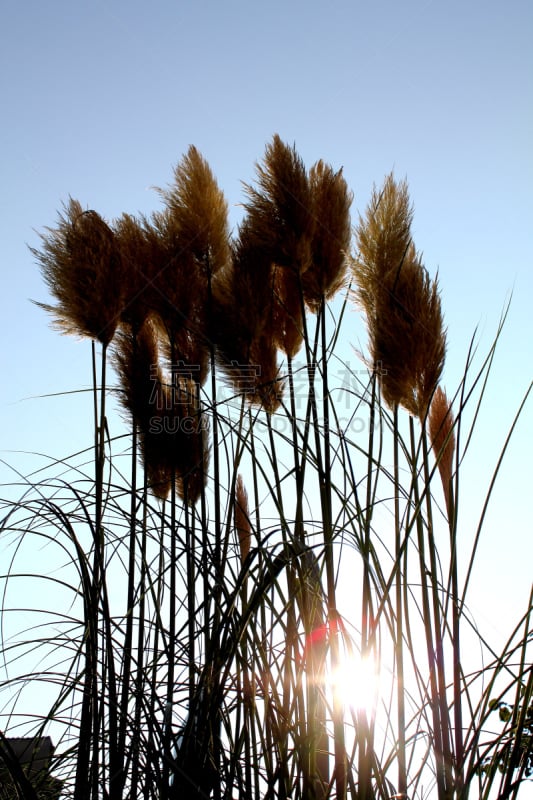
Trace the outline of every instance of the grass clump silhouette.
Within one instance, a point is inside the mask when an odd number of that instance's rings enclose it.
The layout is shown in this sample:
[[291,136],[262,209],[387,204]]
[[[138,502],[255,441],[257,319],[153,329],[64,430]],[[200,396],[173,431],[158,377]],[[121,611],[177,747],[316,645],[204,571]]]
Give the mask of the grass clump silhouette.
[[[54,734],[58,742],[53,768],[63,781],[63,796],[83,800],[136,798],[288,798],[292,800],[514,797],[530,771],[529,716],[533,686],[528,656],[531,639],[531,604],[499,654],[475,631],[465,598],[482,528],[469,549],[458,547],[460,469],[471,439],[498,338],[477,372],[470,351],[461,384],[450,400],[441,386],[447,343],[438,284],[428,273],[411,239],[412,208],[406,183],[388,175],[356,227],[352,253],[351,196],[342,173],[320,160],[308,170],[295,149],[274,136],[246,193],[243,219],[234,238],[229,233],[227,203],[204,157],[192,146],[174,171],[174,183],[159,192],[164,208],[148,217],[125,214],[110,223],[72,199],[35,254],[56,306],[45,305],[62,331],[91,338],[95,445],[78,460],[62,460],[56,473],[28,486],[19,502],[6,504],[0,539],[10,565],[3,576],[4,617],[11,619],[8,597],[29,575],[33,585],[54,587],[58,601],[29,630],[4,633],[3,726],[8,733]],[[350,298],[362,309],[368,329],[369,351],[362,373],[340,355],[343,316]],[[352,701],[340,676],[352,669],[351,683],[362,685],[369,664],[376,680],[363,701]],[[46,712],[32,715],[25,700],[28,684],[37,681],[50,701]],[[37,543],[45,545],[52,569],[29,571],[23,559]],[[111,434],[107,408],[110,396],[119,399],[128,433]],[[466,668],[461,647],[464,637],[475,638],[483,660]],[[39,789],[13,769],[11,779],[21,797],[39,797]],[[490,732],[494,709],[506,708],[500,733]],[[109,388],[106,379],[108,351],[118,380]],[[348,380],[338,386],[339,364]]]

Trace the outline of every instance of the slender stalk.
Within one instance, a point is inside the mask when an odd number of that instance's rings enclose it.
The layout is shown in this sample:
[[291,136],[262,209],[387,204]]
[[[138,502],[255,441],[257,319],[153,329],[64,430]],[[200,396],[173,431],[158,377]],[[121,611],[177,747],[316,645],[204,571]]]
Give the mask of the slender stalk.
[[[204,599],[206,604],[205,625],[206,652],[217,652],[219,648],[220,614],[223,578],[221,556],[223,547],[221,517],[221,473],[219,449],[220,445],[217,400],[215,345],[210,340],[209,345],[209,351],[211,378],[212,436],[213,470],[214,516],[214,540],[212,572],[214,584]],[[212,722],[213,737],[214,745],[213,749],[214,769],[216,774],[220,775],[220,714],[217,708],[215,719]],[[207,284],[207,299],[208,315],[210,315],[213,304],[212,281],[211,265],[208,260],[206,267],[208,279]],[[220,780],[216,780],[214,788],[214,800],[220,800]],[[213,612],[210,631],[208,630],[210,615],[210,604],[207,599],[212,597],[213,601]],[[219,687],[216,682],[219,678],[215,674],[214,679],[213,692],[215,697],[219,696]]]
[[[394,483],[394,515],[395,527],[396,615],[395,657],[397,684],[398,740],[398,793],[403,800],[407,799],[406,733],[404,669],[403,636],[403,582],[407,583],[407,576],[402,573],[402,531],[400,513],[399,442],[398,417],[398,405],[395,404],[393,412]],[[407,568],[407,558],[404,564]]]
[[170,772],[169,767],[171,759],[172,722],[173,712],[175,676],[176,648],[176,607],[178,562],[177,553],[177,535],[176,512],[177,500],[176,477],[174,472],[171,484],[170,504],[169,551],[169,615],[167,669],[165,713],[165,718],[163,732],[163,766],[162,770],[164,791],[168,792]]
[[303,527],[303,490],[305,466],[305,455],[304,451],[300,452],[298,441],[298,432],[296,400],[294,386],[293,363],[292,358],[288,355],[287,362],[289,384],[290,416],[292,431],[292,443],[293,449],[296,492],[295,531],[295,538],[303,543],[305,539],[305,533]]
[[[241,685],[240,690],[242,694],[244,741],[243,745],[244,755],[244,770],[245,796],[252,797],[252,758],[253,760],[251,733],[254,725],[254,684],[249,666],[250,652],[248,646],[247,638],[243,637],[241,645]],[[241,606],[244,610],[248,604],[248,597],[247,576],[244,574],[240,593],[241,597]]]
[[460,623],[461,613],[458,574],[457,528],[454,497],[452,481],[450,479],[449,490],[449,504],[448,513],[450,533],[450,558],[452,617],[453,678],[453,698],[455,756],[454,760],[455,770],[455,791],[459,797],[463,791],[464,785],[464,761],[465,757],[464,748],[463,723],[463,686],[461,656],[461,634]]
[[432,716],[433,749],[435,757],[435,765],[438,796],[439,800],[446,800],[447,796],[446,783],[446,772],[443,754],[443,734],[441,721],[437,671],[435,660],[435,643],[433,633],[432,617],[430,599],[430,590],[428,580],[432,577],[426,565],[424,533],[424,525],[420,509],[420,493],[419,489],[415,440],[414,423],[413,418],[410,414],[409,419],[411,450],[412,481],[415,509],[415,522],[418,538],[418,543],[420,570],[422,603],[422,615],[426,644],[430,690],[430,705]]
[[91,595],[88,607],[84,689],[80,725],[81,734],[79,742],[80,754],[77,761],[75,788],[81,800],[91,797],[95,800],[98,796],[99,774],[99,746],[101,721],[99,711],[98,663],[99,659],[98,633],[99,625],[99,602],[103,560],[103,540],[102,519],[103,497],[103,473],[105,453],[105,392],[106,346],[102,345],[102,358],[100,389],[98,403],[98,385],[96,365],[96,345],[93,339],[91,348],[92,358],[94,426],[95,442],[95,491],[94,548]]
[[[168,641],[162,617],[162,612],[166,585],[161,578],[165,571],[166,554],[165,547],[166,509],[169,501],[163,500],[161,508],[160,528],[158,532],[159,550],[156,572],[156,585],[154,591],[153,580],[147,561],[147,552],[143,551],[143,563],[145,567],[144,577],[145,581],[140,588],[143,605],[143,625],[139,622],[144,638],[148,641],[150,637],[149,629],[144,630],[145,606],[145,597],[148,584],[151,590],[154,606],[153,616],[156,621],[154,628],[152,649],[153,653],[150,678],[148,716],[148,749],[152,758],[152,770],[147,770],[145,787],[145,795],[151,798],[155,793],[155,787],[161,783],[160,761],[162,737],[157,715],[160,704],[160,698],[158,697],[159,675],[161,668],[159,652],[161,639],[161,647],[164,653],[168,656]],[[144,691],[141,684],[141,691],[136,699],[141,710]],[[146,481],[145,484],[144,497],[146,504],[147,494]],[[142,653],[140,653],[139,669],[143,663]],[[148,675],[148,663],[144,674]],[[143,533],[146,526],[143,518]],[[143,647],[143,643],[139,637],[139,641]]]
[[[145,671],[144,667],[145,651],[145,624],[146,602],[147,549],[147,477],[145,472],[144,480],[142,510],[142,527],[140,547],[140,567],[139,584],[137,588],[138,594],[138,619],[136,665],[136,673],[134,683],[134,704],[131,749],[131,798],[137,797],[139,781],[141,776],[140,759],[141,718],[145,685]],[[150,712],[154,713],[155,703],[155,695],[153,691],[149,701]],[[156,641],[154,652],[154,663],[156,659]]]
[[[375,426],[377,398],[376,393],[376,373],[374,369],[371,380],[371,390],[367,463],[366,490],[366,508],[364,516],[364,525],[361,551],[363,559],[363,572],[361,618],[361,658],[363,662],[370,657],[371,645],[374,635],[373,607],[372,603],[370,565],[371,547],[372,519],[374,507],[374,490],[373,470],[375,446]],[[360,797],[364,800],[372,797],[373,793],[371,782],[371,759],[372,753],[369,728],[365,712],[361,711],[358,715],[358,723],[357,738],[359,751],[358,764],[358,785]]]
[[187,490],[185,486],[184,508],[185,520],[186,552],[187,574],[186,572],[187,588],[188,641],[188,677],[189,707],[191,707],[196,689],[196,666],[195,643],[196,615],[196,603],[195,582],[196,578],[195,559],[195,544],[194,515],[192,515],[192,525],[191,522],[191,515],[187,500]]
[[429,460],[429,449],[425,422],[422,427],[422,449],[428,543],[430,566],[431,589],[434,623],[435,647],[435,658],[437,674],[442,744],[442,754],[447,796],[451,796],[452,786],[452,768],[451,729],[449,709],[447,699],[447,690],[445,672],[443,635],[445,624],[442,610],[443,605],[440,599],[439,590],[441,583],[438,578],[437,553],[437,546],[435,541],[431,495]]
[[[261,530],[262,532],[261,522],[257,457],[255,446],[255,439],[253,425],[253,419],[251,409],[249,409],[248,413],[250,433],[250,449],[253,493],[253,505],[255,517],[255,530],[258,548],[259,553],[262,542]],[[267,635],[266,611],[265,604],[262,603],[259,610],[259,628],[258,635],[261,645],[261,649],[264,649]],[[254,769],[254,785],[255,797],[260,797],[260,779],[259,770]],[[254,683],[254,690],[256,683],[256,669],[257,659],[254,657],[253,664],[252,679]],[[256,732],[257,728],[255,723],[252,728],[252,733],[254,748],[257,746]],[[268,706],[269,700],[268,695],[265,699],[265,717],[268,718]],[[268,740],[269,732],[267,727],[267,752],[270,753],[271,749],[271,745]],[[259,763],[256,757],[254,764]],[[255,749],[254,755],[258,750]]]
[[[330,635],[331,666],[334,675],[340,664],[339,631],[339,616],[337,608],[335,571],[333,547],[332,498],[332,481],[330,455],[330,404],[328,378],[328,353],[326,333],[326,304],[322,295],[317,321],[321,333],[322,401],[324,449],[323,462],[320,453],[320,443],[316,404],[312,405],[315,423],[317,458],[319,475],[326,574],[328,615]],[[347,768],[344,729],[344,709],[342,700],[337,692],[333,693],[333,716],[335,767],[335,781],[338,800],[345,800],[347,789]]]
[[120,792],[124,790],[126,775],[124,763],[124,758],[126,750],[126,739],[128,724],[128,709],[130,701],[131,685],[134,608],[136,581],[136,537],[137,479],[137,460],[138,434],[136,422],[133,420],[131,436],[131,464],[130,485],[129,538],[127,580],[126,622],[125,626],[123,658],[122,688],[119,713],[118,750],[120,761]]

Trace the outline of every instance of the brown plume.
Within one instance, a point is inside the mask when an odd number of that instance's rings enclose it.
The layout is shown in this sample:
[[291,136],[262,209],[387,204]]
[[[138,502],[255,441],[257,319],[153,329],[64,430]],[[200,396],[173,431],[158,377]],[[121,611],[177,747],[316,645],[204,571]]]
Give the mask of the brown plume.
[[114,360],[121,386],[120,401],[131,416],[132,421],[139,433],[142,460],[147,476],[147,483],[157,497],[164,500],[170,492],[173,474],[172,465],[166,457],[161,457],[163,452],[160,420],[168,404],[164,377],[158,361],[158,348],[156,328],[148,318],[137,332],[124,325],[116,338],[114,352]]
[[277,349],[271,323],[273,269],[268,256],[261,248],[255,248],[250,230],[245,222],[240,230],[240,235],[234,247],[232,263],[216,275],[213,281],[213,303],[210,324],[211,336],[216,345],[216,355],[217,365],[235,394],[244,394],[250,402],[263,405],[267,411],[272,412],[278,407],[281,386],[278,380]]
[[263,162],[257,165],[257,185],[244,187],[249,198],[245,206],[247,214],[239,232],[239,255],[241,261],[263,260],[272,274],[266,289],[262,313],[269,323],[269,328],[275,344],[292,358],[298,350],[303,338],[301,276],[309,269],[311,262],[311,246],[315,222],[313,211],[313,200],[308,176],[302,160],[294,148],[282,142],[279,136],[275,135],[271,143],[267,145]]
[[302,275],[302,283],[305,300],[311,311],[316,312],[320,306],[322,299],[329,300],[346,283],[347,255],[350,245],[351,232],[350,209],[352,198],[341,170],[336,172],[328,165],[319,160],[310,170],[309,179],[313,206],[314,226],[311,247],[311,267]]
[[249,513],[248,500],[248,495],[241,475],[239,474],[237,478],[235,489],[234,523],[239,543],[241,560],[241,564],[244,562],[249,553],[251,545],[252,531]]
[[176,459],[177,475],[177,487],[179,496],[192,506],[199,498],[206,484],[208,471],[210,451],[208,433],[208,419],[202,412],[197,395],[197,384],[189,379],[181,379],[178,383],[178,390],[174,389],[176,416],[179,420],[180,430],[180,439],[176,438],[176,443],[180,448],[180,453]]
[[166,214],[156,214],[146,226],[146,232],[151,254],[153,271],[150,296],[152,312],[160,330],[164,355],[172,365],[188,365],[201,384],[205,380],[209,353],[206,325],[207,279],[189,251],[180,250]]
[[163,498],[167,496],[174,478],[180,496],[192,504],[198,499],[207,476],[209,450],[206,421],[201,412],[196,394],[196,383],[186,376],[177,374],[167,378],[159,363],[158,327],[148,318],[136,335],[124,327],[117,338],[115,350],[115,361],[122,389],[121,402],[130,414],[139,431],[142,460],[146,471],[149,485],[157,496]]
[[365,312],[369,334],[369,342],[372,365],[377,371],[384,400],[392,407],[396,404],[402,405],[412,414],[424,419],[433,393],[442,373],[445,357],[446,341],[437,280],[431,280],[411,242],[410,227],[412,216],[406,183],[397,184],[389,175],[381,193],[374,191],[365,218],[361,219],[357,229],[358,253],[352,264],[355,285],[354,296]]
[[166,204],[167,225],[172,231],[177,252],[186,251],[191,254],[196,264],[200,266],[206,276],[214,274],[229,261],[230,255],[227,203],[219,187],[207,162],[195,147],[191,146],[174,171],[174,183],[166,189],[159,191]]
[[273,296],[271,304],[271,322],[273,338],[278,348],[291,358],[295,357],[303,341],[302,294],[301,278],[296,272],[274,265],[272,275],[272,286]]
[[125,277],[123,292],[123,304],[121,312],[121,321],[129,325],[136,331],[140,329],[147,317],[151,314],[154,304],[154,272],[157,261],[156,248],[154,238],[149,235],[149,226],[144,218],[139,220],[128,214],[123,214],[114,224],[114,228],[121,255]]
[[272,141],[266,148],[263,162],[256,165],[257,179],[257,188],[245,184],[245,190],[249,199],[245,206],[249,227],[253,230],[255,239],[268,255],[271,262],[298,272],[304,272],[310,266],[310,251],[314,222],[311,191],[306,170],[302,160],[294,148],[282,142],[279,136],[275,135]]
[[441,477],[448,513],[451,514],[451,484],[455,446],[454,421],[451,406],[443,389],[438,385],[432,399],[428,418],[430,439]]
[[40,305],[54,315],[56,325],[62,332],[94,338],[106,346],[112,339],[119,319],[122,306],[123,275],[120,251],[113,232],[104,220],[94,211],[83,211],[79,202],[71,198],[61,214],[56,228],[50,228],[41,236],[43,243],[42,250],[32,248],[32,252],[39,263],[45,281],[50,291],[58,302],[58,306]]

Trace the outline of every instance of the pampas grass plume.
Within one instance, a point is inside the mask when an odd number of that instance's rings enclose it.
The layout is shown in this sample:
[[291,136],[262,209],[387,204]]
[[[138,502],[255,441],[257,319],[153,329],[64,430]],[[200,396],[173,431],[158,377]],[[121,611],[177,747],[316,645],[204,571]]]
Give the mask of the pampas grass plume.
[[284,143],[276,134],[266,148],[263,162],[256,165],[257,179],[257,189],[245,184],[245,190],[249,198],[245,206],[250,225],[257,241],[268,253],[271,260],[278,265],[302,272],[309,268],[311,241],[314,225],[311,191],[306,169],[302,160],[295,148]]
[[153,309],[153,293],[154,267],[157,262],[155,255],[153,238],[149,234],[149,226],[145,218],[138,219],[128,214],[123,214],[113,225],[120,250],[126,278],[123,293],[123,305],[121,311],[121,321],[132,327],[135,332],[139,330]]
[[273,270],[267,254],[260,248],[256,249],[245,222],[234,246],[232,263],[216,275],[213,282],[213,303],[210,325],[211,337],[216,346],[216,360],[218,368],[235,394],[243,394],[250,403],[261,405],[271,414],[278,406],[282,388],[278,375],[277,352],[278,338],[275,334],[272,323],[273,285]]
[[113,338],[120,315],[122,304],[123,274],[120,250],[112,230],[97,212],[90,210],[84,211],[78,201],[71,198],[60,215],[57,228],[48,228],[42,236],[42,250],[30,248],[39,263],[45,281],[50,291],[59,303],[55,306],[38,303],[54,315],[56,326],[64,333],[86,336],[108,345]]
[[350,209],[352,198],[341,170],[336,173],[329,164],[319,161],[310,169],[309,178],[313,207],[314,227],[311,245],[311,266],[302,276],[302,282],[305,301],[310,310],[316,313],[323,299],[328,300],[345,284],[347,268],[347,260],[346,256],[349,251],[351,235]]
[[228,262],[230,255],[227,203],[207,162],[195,147],[191,146],[174,171],[174,183],[164,190],[159,190],[166,206],[167,224],[174,234],[177,250],[191,253],[196,263],[201,265],[206,275],[213,275]]
[[236,481],[235,491],[234,523],[239,543],[241,563],[244,563],[250,551],[252,534],[249,514],[248,499],[248,495],[241,475],[239,474]]
[[352,294],[365,313],[369,335],[369,346],[373,370],[377,371],[383,398],[389,406],[402,405],[413,415],[424,420],[432,396],[441,376],[445,360],[446,340],[437,279],[431,280],[411,240],[410,228],[413,212],[410,204],[406,182],[397,183],[389,174],[381,192],[374,190],[365,218],[361,218],[357,230],[358,253],[351,263],[355,286]]
[[441,477],[448,512],[451,512],[451,483],[455,446],[454,419],[451,406],[444,391],[439,385],[435,391],[431,404],[428,419],[430,439]]

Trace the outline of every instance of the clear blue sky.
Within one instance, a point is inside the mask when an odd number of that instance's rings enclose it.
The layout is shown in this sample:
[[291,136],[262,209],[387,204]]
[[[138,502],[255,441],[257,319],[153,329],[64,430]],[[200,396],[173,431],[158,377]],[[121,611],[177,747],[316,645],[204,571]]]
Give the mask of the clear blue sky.
[[[58,458],[90,443],[90,402],[80,394],[36,400],[28,398],[87,387],[89,381],[90,346],[52,332],[46,314],[28,301],[49,299],[27,245],[39,246],[36,230],[55,223],[57,211],[70,194],[110,219],[125,211],[150,213],[159,203],[152,186],[164,186],[188,144],[195,144],[210,163],[230,203],[233,225],[240,219],[241,181],[252,181],[255,162],[274,132],[295,145],[308,165],[320,158],[341,167],[355,195],[354,212],[363,211],[371,190],[391,170],[408,179],[415,208],[415,240],[431,273],[439,271],[450,346],[444,384],[453,392],[460,377],[470,338],[478,325],[481,354],[488,348],[506,300],[514,292],[475,446],[466,469],[463,490],[472,501],[471,516],[475,520],[483,488],[518,403],[532,376],[533,309],[533,95],[533,7],[529,0],[402,0],[328,0],[271,0],[267,4],[245,0],[76,0],[4,0],[0,13],[1,137],[2,212],[0,216],[2,365],[0,445],[4,459],[28,470],[36,461],[8,451],[38,451]],[[524,605],[531,581],[533,546],[530,499],[532,431],[531,403],[510,452],[487,527],[478,580],[478,612],[505,621],[511,609]],[[353,344],[365,346],[365,333],[360,318],[352,314]]]

